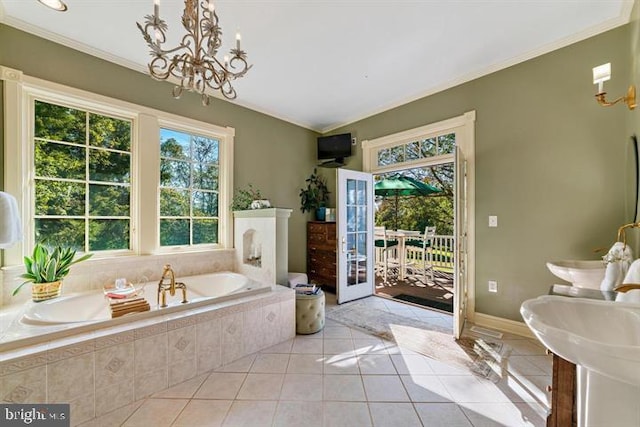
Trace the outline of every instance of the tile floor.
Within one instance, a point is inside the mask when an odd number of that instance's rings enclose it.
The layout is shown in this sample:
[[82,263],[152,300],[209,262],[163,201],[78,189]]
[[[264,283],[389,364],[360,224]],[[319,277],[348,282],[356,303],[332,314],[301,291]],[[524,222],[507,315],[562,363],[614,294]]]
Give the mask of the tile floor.
[[[403,427],[416,426],[470,427],[501,426],[544,426],[549,397],[545,390],[551,382],[551,360],[536,341],[517,336],[505,334],[502,340],[513,348],[506,375],[498,384],[482,379],[461,368],[428,358],[335,322],[327,321],[323,331],[309,336],[300,336],[205,374],[85,424],[89,426],[189,426],[285,426],[302,427],[341,426],[350,427],[383,426]],[[376,297],[370,297],[366,301],[375,307],[442,326],[452,327],[452,316]],[[335,304],[335,297],[327,293],[327,304]]]

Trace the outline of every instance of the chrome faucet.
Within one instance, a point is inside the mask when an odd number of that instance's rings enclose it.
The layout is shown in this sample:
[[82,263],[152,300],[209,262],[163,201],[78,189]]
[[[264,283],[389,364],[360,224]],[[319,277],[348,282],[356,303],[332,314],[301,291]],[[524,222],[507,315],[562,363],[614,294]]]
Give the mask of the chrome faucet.
[[[184,283],[175,281],[175,276],[174,272],[169,264],[165,264],[162,275],[158,285],[157,298],[157,302],[162,308],[167,307],[166,300],[166,291],[168,290],[171,296],[174,296],[176,292],[176,288],[182,290],[182,295],[183,297],[181,303],[187,303],[188,301],[186,297],[186,286]],[[164,283],[168,279],[170,283]]]

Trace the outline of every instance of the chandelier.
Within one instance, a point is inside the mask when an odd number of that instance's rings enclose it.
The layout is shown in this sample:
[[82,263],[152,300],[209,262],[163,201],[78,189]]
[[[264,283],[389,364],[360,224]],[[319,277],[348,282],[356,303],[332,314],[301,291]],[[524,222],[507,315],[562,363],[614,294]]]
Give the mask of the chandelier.
[[236,34],[236,47],[230,50],[230,55],[225,55],[222,63],[216,56],[222,44],[222,31],[218,23],[218,17],[212,0],[185,0],[182,18],[182,24],[187,32],[176,47],[166,50],[162,46],[166,39],[167,24],[159,15],[160,0],[154,0],[154,15],[146,15],[144,28],[140,23],[136,23],[150,49],[152,58],[148,65],[150,76],[157,80],[177,79],[179,84],[174,87],[172,93],[175,98],[179,98],[185,89],[191,91],[200,93],[203,105],[209,105],[209,97],[206,90],[220,91],[226,99],[235,99],[237,95],[230,81],[244,76],[251,67],[246,61],[246,53],[240,47],[241,37],[239,33]]

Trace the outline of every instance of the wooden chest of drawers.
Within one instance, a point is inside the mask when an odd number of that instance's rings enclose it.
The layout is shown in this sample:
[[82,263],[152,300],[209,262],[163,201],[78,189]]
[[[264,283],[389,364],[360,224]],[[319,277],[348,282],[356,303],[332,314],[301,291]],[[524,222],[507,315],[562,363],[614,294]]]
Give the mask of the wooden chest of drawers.
[[310,282],[320,285],[326,290],[335,292],[336,284],[336,253],[337,249],[336,222],[310,221],[307,226],[307,274]]

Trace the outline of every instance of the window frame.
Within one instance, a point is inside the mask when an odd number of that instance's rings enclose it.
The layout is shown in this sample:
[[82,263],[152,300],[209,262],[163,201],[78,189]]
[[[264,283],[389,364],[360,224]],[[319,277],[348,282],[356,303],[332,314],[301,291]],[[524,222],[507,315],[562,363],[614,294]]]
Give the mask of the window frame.
[[[122,120],[130,121],[131,125],[130,160],[130,178],[128,187],[130,193],[129,232],[129,249],[123,249],[100,251],[96,252],[101,257],[122,256],[135,254],[137,248],[135,245],[137,228],[135,223],[136,213],[135,202],[136,198],[135,189],[135,183],[137,179],[134,175],[136,161],[135,157],[137,131],[135,114],[129,111],[124,114],[111,111],[97,110],[103,106],[97,104],[89,105],[95,108],[87,108],[81,104],[83,100],[64,99],[48,94],[42,94],[27,90],[25,92],[26,102],[24,106],[26,110],[26,116],[30,122],[26,130],[25,142],[28,146],[26,153],[29,179],[28,190],[29,198],[25,206],[29,216],[23,214],[23,235],[31,248],[35,243],[35,186],[36,181],[35,164],[35,136],[34,132],[35,102],[39,101],[75,109],[86,113],[103,115]],[[87,213],[90,206],[86,205],[83,217],[84,221],[89,221],[92,216]],[[85,148],[89,156],[91,145],[85,140]],[[86,175],[85,180],[87,186],[91,185],[91,179]],[[85,234],[85,247],[88,242],[89,236]],[[89,192],[85,193],[86,203],[88,203]],[[88,157],[85,161],[85,169],[88,165]],[[85,232],[88,228],[88,224],[85,224]],[[103,149],[99,147],[95,149]]]
[[[25,75],[21,71],[0,66],[0,79],[4,84],[4,112],[5,116],[4,143],[4,191],[16,196],[23,226],[23,241],[4,251],[3,266],[22,266],[23,256],[30,253],[34,245],[34,221],[35,175],[33,143],[34,119],[33,114],[35,99],[132,121],[131,137],[131,250],[97,251],[92,260],[120,257],[173,253],[184,253],[233,248],[233,218],[229,208],[233,189],[233,159],[235,128],[224,127],[169,113]],[[161,125],[215,138],[220,141],[220,155],[218,243],[188,246],[159,247],[159,188],[160,148],[159,139]]]

